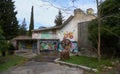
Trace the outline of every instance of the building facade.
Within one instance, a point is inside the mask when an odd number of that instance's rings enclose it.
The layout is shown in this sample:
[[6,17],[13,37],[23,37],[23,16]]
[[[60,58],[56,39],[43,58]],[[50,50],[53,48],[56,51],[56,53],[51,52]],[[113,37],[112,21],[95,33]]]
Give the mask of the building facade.
[[[96,18],[93,14],[89,14],[85,13],[80,9],[75,9],[74,11],[74,15],[71,15],[62,25],[58,26],[51,27],[47,28],[42,28],[34,30],[32,30],[32,38],[30,39],[15,39],[19,42],[16,43],[19,45],[17,45],[20,50],[23,47],[20,47],[20,41],[22,45],[23,44],[22,46],[27,45],[26,43],[29,41],[29,42],[33,42],[31,46],[35,46],[30,48],[33,49],[31,48],[36,48],[36,52],[37,50],[38,52],[44,50],[58,50],[60,51],[66,49],[63,46],[62,41],[65,39],[72,41],[71,42],[69,46],[70,47],[70,51],[74,51],[77,52],[78,50],[78,46],[84,47],[85,46],[85,47],[90,44],[84,45],[87,43],[88,43],[87,36],[87,25],[84,24],[84,22],[88,22]],[[24,41],[28,41],[26,42],[24,44]]]
[[[78,45],[74,44],[79,42],[81,47],[83,46],[84,47],[87,42],[88,44],[85,46],[89,45],[88,41],[87,36],[87,25],[86,25],[83,23],[82,25],[79,23],[86,22],[88,22],[96,18],[93,14],[89,14],[85,13],[80,9],[76,9],[75,11],[74,9],[74,15],[71,15],[61,26],[57,26],[48,28],[44,28],[31,31],[33,32],[32,38],[35,39],[44,39],[46,41],[48,40],[49,43],[49,40],[53,40],[55,39],[61,42],[63,39],[68,39],[73,42],[76,42],[71,45],[73,46],[77,46],[78,48]],[[60,44],[59,46],[57,45],[58,50],[63,49]],[[48,46],[52,45],[53,44],[48,44]],[[45,44],[47,44],[46,42]],[[71,50],[73,50],[72,48]],[[83,36],[80,36],[81,35]]]

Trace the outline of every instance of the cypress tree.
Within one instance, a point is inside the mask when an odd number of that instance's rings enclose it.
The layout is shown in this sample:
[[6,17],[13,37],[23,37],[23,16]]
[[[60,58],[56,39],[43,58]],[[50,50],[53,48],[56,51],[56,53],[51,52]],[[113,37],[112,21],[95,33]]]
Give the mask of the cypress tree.
[[27,31],[26,26],[27,25],[25,19],[25,17],[22,23],[19,27],[19,35],[27,35]]
[[28,35],[31,36],[32,35],[32,31],[34,28],[34,17],[33,13],[34,15],[33,11],[33,7],[32,5],[31,12],[31,16],[30,20],[29,31]]

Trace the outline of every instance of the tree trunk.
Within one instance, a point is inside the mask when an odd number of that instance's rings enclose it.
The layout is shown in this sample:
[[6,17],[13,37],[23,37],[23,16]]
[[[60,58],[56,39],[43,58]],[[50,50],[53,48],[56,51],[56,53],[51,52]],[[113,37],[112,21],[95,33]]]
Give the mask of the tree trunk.
[[[100,51],[101,53],[100,48],[101,44],[101,40],[100,33],[101,35],[100,31],[101,19],[100,11],[99,8],[99,4],[98,0],[96,0],[97,5],[97,9],[98,19],[97,17],[98,23],[98,60],[100,63],[101,58],[101,54]],[[100,0],[100,4],[102,1],[103,0]]]
[[2,56],[4,57],[6,55],[5,51],[2,51]]

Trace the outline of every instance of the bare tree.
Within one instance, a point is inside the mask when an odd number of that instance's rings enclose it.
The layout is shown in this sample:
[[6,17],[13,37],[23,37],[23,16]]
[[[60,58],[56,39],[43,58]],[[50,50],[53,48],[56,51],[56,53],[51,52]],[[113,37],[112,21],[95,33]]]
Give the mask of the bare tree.
[[98,49],[97,47],[98,51],[98,59],[99,63],[101,59],[101,31],[100,33],[101,29],[101,12],[103,12],[99,9],[100,7],[101,2],[102,4],[102,0],[96,0],[97,8],[97,14],[98,18],[97,16],[98,24]]
[[100,47],[101,40],[100,33],[100,24],[101,26],[100,17],[99,4],[98,0],[96,0],[97,6],[97,11],[98,19],[97,17],[98,23],[98,60],[99,62],[101,58]]
[[70,14],[75,8],[79,8],[76,6],[75,7],[75,2],[80,0],[70,0],[70,1],[72,4],[71,5],[66,7],[64,6],[59,6],[55,5],[55,2],[58,0],[40,0],[46,4],[41,5],[40,7],[41,7],[45,6],[49,8],[49,7],[53,7],[67,14]]

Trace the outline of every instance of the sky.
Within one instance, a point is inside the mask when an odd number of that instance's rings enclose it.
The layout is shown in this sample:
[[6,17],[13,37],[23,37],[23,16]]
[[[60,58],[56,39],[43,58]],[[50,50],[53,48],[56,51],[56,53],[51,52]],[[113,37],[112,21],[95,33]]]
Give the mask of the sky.
[[[79,8],[83,10],[84,11],[86,11],[86,9],[91,8],[93,8],[96,13],[96,3],[95,1],[97,0],[75,0],[75,2],[72,2],[72,0],[12,0],[16,2],[14,4],[16,8],[15,11],[17,11],[17,15],[16,16],[19,23],[20,24],[22,24],[24,17],[26,20],[27,26],[27,30],[30,22],[31,11],[31,7],[34,6],[34,28],[37,29],[41,26],[48,27],[54,26],[55,25],[54,21],[57,14],[60,9],[64,18],[65,19],[66,19],[71,15],[73,14],[73,10],[76,8]],[[66,9],[70,9],[69,11],[67,10],[63,10]]]

